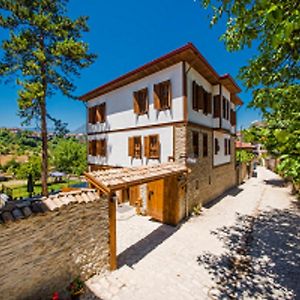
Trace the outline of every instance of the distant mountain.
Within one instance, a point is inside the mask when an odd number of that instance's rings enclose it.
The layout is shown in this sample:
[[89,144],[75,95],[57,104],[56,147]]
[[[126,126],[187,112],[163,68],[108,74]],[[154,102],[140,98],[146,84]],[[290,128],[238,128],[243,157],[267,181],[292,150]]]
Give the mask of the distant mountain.
[[82,125],[78,128],[77,129],[70,132],[71,133],[76,134],[80,134],[81,133],[86,134],[86,125],[84,124]]

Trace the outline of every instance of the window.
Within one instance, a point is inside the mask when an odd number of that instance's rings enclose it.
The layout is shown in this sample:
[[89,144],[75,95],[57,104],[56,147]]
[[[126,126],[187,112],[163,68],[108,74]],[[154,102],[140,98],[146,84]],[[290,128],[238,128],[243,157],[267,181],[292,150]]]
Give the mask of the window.
[[214,154],[217,155],[220,149],[219,142],[217,138],[215,138],[214,141]]
[[231,108],[230,117],[230,121],[232,126],[235,126],[236,124],[236,112],[232,109]]
[[138,91],[135,91],[133,94],[134,108],[134,113],[138,114],[139,115],[146,114],[148,111],[149,106],[148,93],[148,89],[146,88],[143,89]]
[[228,139],[228,155],[231,155],[231,139]]
[[102,104],[92,107],[89,108],[89,123],[93,124],[100,123],[104,123],[106,119],[106,105],[107,104],[103,103]]
[[141,159],[142,155],[142,141],[141,136],[137,136],[133,137],[130,137],[128,143],[129,147],[128,148],[128,152],[130,157],[135,158]]
[[227,112],[226,119],[229,120],[230,120],[230,102],[231,101],[227,100]]
[[214,98],[214,109],[213,114],[214,118],[219,118],[221,116],[220,113],[220,95],[215,95]]
[[203,157],[207,157],[208,155],[208,136],[205,132],[203,135]]
[[223,101],[222,106],[223,104],[223,118],[226,119],[227,104],[227,101],[225,97],[223,95],[222,101],[223,99],[222,103]]
[[224,154],[227,155],[228,155],[228,143],[226,137],[224,140]]
[[144,153],[145,157],[152,159],[159,159],[160,155],[160,148],[159,135],[152,135],[148,136],[145,136],[144,139]]
[[94,156],[96,155],[96,142],[94,139],[93,141],[89,141],[89,155]]
[[197,158],[198,156],[199,158],[199,133],[195,131],[193,131],[192,134],[192,141],[193,153],[193,157]]
[[194,81],[193,84],[193,95],[192,102],[193,110],[197,111],[202,110],[204,114],[208,114],[212,113],[212,102],[211,97],[212,97],[211,93],[209,93],[201,86],[196,83],[196,81]]
[[171,91],[171,84],[170,80],[168,80],[154,85],[154,108],[158,110],[163,110],[170,109],[171,107],[171,98],[172,100]]
[[102,140],[97,140],[96,143],[96,155],[104,157],[106,156],[106,139],[100,139]]
[[207,115],[207,114],[211,114],[212,110],[212,102],[211,100],[212,94],[205,91],[204,94],[204,104],[203,113]]

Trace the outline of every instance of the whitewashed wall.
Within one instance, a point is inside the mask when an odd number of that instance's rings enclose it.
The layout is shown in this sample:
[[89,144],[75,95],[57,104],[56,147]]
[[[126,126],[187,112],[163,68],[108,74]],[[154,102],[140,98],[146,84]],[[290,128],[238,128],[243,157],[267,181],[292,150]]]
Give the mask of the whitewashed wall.
[[[182,63],[177,64],[132,83],[101,96],[89,101],[87,106],[90,107],[106,102],[106,108],[107,120],[105,124],[89,124],[88,129],[89,132],[100,132],[104,130],[114,130],[126,128],[132,128],[160,123],[174,122],[183,120],[183,106],[182,73]],[[153,90],[154,84],[171,79],[172,91],[172,109],[158,112],[153,105]],[[149,114],[138,116],[133,112],[133,92],[146,87],[148,88],[149,96]]]
[[[88,159],[89,163],[96,164],[114,166],[124,166],[122,167],[138,166],[148,164],[154,164],[167,162],[169,156],[173,156],[173,126],[168,126],[166,127],[155,127],[147,129],[135,130],[103,134],[89,135],[88,138],[90,140],[94,140],[103,138],[107,138],[107,157],[94,157],[89,155]],[[144,148],[144,144],[143,137],[146,136],[154,134],[158,134],[159,136],[161,148],[160,146],[160,160],[146,159],[142,150],[142,159],[132,159],[128,155],[128,138],[134,136],[142,136],[142,149]]]
[[[230,161],[231,155],[225,155],[224,148],[224,141],[227,137],[227,139],[231,138],[229,134],[225,134],[220,132],[214,131],[214,138],[218,138],[219,142],[220,149],[217,155],[214,154],[214,166],[220,165],[222,164],[229,163]],[[213,145],[215,145],[214,141],[213,140]],[[215,153],[214,149],[213,148],[213,153]]]

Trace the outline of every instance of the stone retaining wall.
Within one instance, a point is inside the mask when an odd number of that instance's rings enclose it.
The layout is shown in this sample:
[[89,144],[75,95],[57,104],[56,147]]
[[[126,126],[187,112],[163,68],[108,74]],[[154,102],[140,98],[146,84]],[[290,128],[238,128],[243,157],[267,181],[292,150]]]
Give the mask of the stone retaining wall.
[[79,275],[84,280],[95,274],[106,271],[109,265],[109,234],[108,199],[98,199],[90,202],[70,203],[55,210],[35,215],[16,221],[0,224],[0,280],[1,284],[0,291],[0,298],[5,300],[16,299],[51,299],[53,292],[58,291],[64,294],[65,289],[70,282]]

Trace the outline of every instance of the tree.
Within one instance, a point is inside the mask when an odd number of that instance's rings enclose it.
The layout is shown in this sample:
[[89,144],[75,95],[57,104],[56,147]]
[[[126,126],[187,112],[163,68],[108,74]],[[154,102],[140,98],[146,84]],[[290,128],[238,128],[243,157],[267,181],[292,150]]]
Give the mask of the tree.
[[80,69],[87,67],[94,61],[95,55],[88,53],[88,45],[81,40],[82,32],[88,31],[87,23],[87,17],[79,17],[75,21],[65,15],[67,0],[0,0],[0,8],[4,13],[0,15],[0,26],[9,31],[9,37],[2,42],[3,57],[0,61],[0,76],[15,76],[20,87],[18,94],[19,114],[27,124],[34,118],[40,121],[42,141],[42,194],[47,196],[48,158],[47,121],[47,99],[59,90],[64,95],[76,99],[73,94],[75,87],[72,81],[74,75],[79,76]]
[[53,146],[52,155],[52,163],[55,168],[59,171],[64,172],[71,174],[80,175],[85,171],[87,166],[86,155],[87,155],[86,148],[86,144],[80,142],[76,140],[70,139],[64,140],[66,139],[60,139],[56,140],[57,144]]
[[19,168],[17,170],[17,178],[22,179],[27,179],[29,175],[31,175],[33,180],[34,181],[38,180],[41,176],[42,168],[41,157],[39,156],[35,155],[30,157],[28,162],[21,164]]
[[283,0],[264,0],[254,1],[244,0],[214,1],[214,6],[210,0],[201,0],[202,6],[212,8],[212,14],[211,25],[215,24],[221,19],[226,20],[226,31],[221,37],[229,51],[238,51],[255,44],[257,48],[257,55],[250,59],[249,64],[240,69],[239,75],[248,89],[253,89],[253,99],[249,106],[261,109],[266,125],[259,134],[262,143],[266,145],[267,149],[280,158],[279,168],[286,176],[291,175],[295,182],[300,182],[300,88],[299,84],[300,74],[299,56],[300,42],[300,6],[299,1]]

